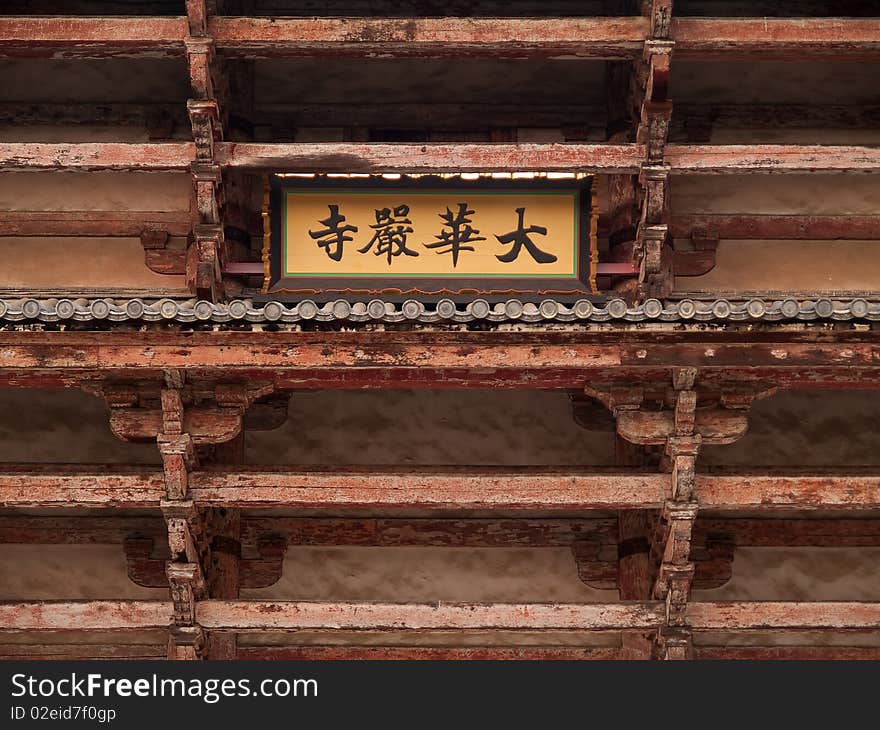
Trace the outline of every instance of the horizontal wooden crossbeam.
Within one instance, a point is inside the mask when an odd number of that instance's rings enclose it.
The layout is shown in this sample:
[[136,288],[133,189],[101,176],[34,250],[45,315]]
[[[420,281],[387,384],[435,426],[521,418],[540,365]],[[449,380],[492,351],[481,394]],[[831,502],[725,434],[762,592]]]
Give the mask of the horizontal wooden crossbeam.
[[365,646],[335,645],[266,646],[262,645],[246,646],[238,645],[236,657],[243,660],[345,661],[358,660],[434,660],[470,660],[497,661],[501,660],[544,661],[611,660],[619,658],[620,650],[614,647],[499,646],[396,646],[374,645]]
[[672,214],[670,229],[672,236],[686,238],[696,235],[718,239],[762,239],[873,240],[880,239],[880,215],[775,215],[711,214]]
[[[405,508],[443,509],[586,510],[659,508],[670,495],[669,476],[652,472],[643,473],[614,468],[521,469],[457,467],[352,467],[348,468],[240,467],[230,471],[219,468],[192,472],[190,476],[190,497],[199,504],[243,507],[350,508],[400,509]],[[827,470],[761,472],[733,470],[697,474],[694,491],[696,500],[703,509],[804,509],[868,510],[880,508],[880,475],[876,470],[866,469],[844,472]],[[164,476],[152,467],[95,467],[44,465],[6,465],[0,468],[0,505],[10,507],[158,507],[165,495]]]
[[0,346],[4,354],[0,376],[1,387],[68,387],[105,381],[161,381],[166,368],[183,369],[196,378],[248,378],[274,384],[277,389],[498,387],[503,388],[583,388],[587,382],[668,382],[673,367],[697,367],[702,384],[766,382],[785,388],[880,388],[880,347],[871,334],[838,332],[832,342],[804,332],[780,332],[758,339],[750,333],[696,331],[684,334],[642,330],[622,336],[595,330],[588,338],[574,332],[395,332],[393,353],[388,348],[387,332],[188,332],[184,348],[176,331],[114,332],[0,332]]
[[[245,58],[322,56],[403,57],[628,58],[638,55],[650,33],[648,19],[640,16],[588,18],[283,18],[213,17],[206,29],[222,52]],[[675,18],[670,28],[677,55],[705,58],[753,57],[757,54],[773,58],[874,58],[879,51],[880,23],[876,18]],[[0,54],[57,57],[89,57],[183,55],[188,28],[186,17],[23,17],[0,18]]]
[[675,41],[675,57],[696,58],[738,57],[747,60],[753,60],[757,57],[790,60],[803,60],[807,58],[874,58],[880,50],[880,18],[710,18],[678,17],[671,20],[670,39]]
[[[495,172],[537,171],[576,171],[609,174],[635,174],[644,155],[643,144],[474,144],[410,143],[400,144],[368,143],[239,143],[221,142],[215,144],[216,162],[228,168],[312,173],[335,172],[364,173]],[[686,174],[811,173],[880,172],[880,149],[874,147],[807,145],[667,145],[666,160],[672,173]],[[187,170],[196,154],[192,142],[139,143],[19,143],[0,143],[0,170]]]
[[[409,631],[413,632],[528,631],[645,631],[657,629],[663,621],[663,602],[571,603],[402,603],[205,600],[196,602],[196,619],[203,628],[218,631],[283,631]],[[874,631],[880,628],[880,602],[730,602],[708,603],[689,603],[685,612],[687,626],[696,631]],[[172,610],[170,601],[75,601],[0,602],[0,632],[41,631],[120,631],[164,628],[170,623]]]
[[192,228],[192,217],[188,211],[95,211],[87,210],[65,211],[0,211],[0,236],[85,236],[138,237],[146,231],[161,231],[173,236],[187,236]]
[[[263,516],[250,514],[242,518],[242,543],[256,546],[260,540],[273,536],[281,537],[290,545],[324,546],[441,547],[530,547],[534,548],[569,547],[585,540],[617,542],[617,517],[555,518],[516,517],[484,518],[337,517]],[[694,542],[700,544],[722,537],[737,547],[880,547],[880,518],[779,518],[771,515],[764,517],[697,517],[694,526]],[[166,526],[162,517],[99,516],[62,516],[0,515],[0,544],[62,544],[71,545],[120,544],[132,537],[165,538]]]

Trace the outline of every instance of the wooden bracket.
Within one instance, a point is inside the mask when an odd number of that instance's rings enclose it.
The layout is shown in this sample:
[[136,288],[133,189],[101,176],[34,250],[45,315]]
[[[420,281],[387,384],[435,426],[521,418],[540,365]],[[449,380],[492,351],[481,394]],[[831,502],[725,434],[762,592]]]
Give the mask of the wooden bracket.
[[141,234],[141,242],[144,249],[146,266],[155,273],[169,275],[184,275],[186,270],[186,252],[182,249],[173,249],[169,247],[170,237],[168,232],[160,230],[144,230]]
[[719,237],[708,234],[704,229],[696,229],[691,232],[692,250],[673,250],[673,270],[675,276],[703,276],[715,268]]

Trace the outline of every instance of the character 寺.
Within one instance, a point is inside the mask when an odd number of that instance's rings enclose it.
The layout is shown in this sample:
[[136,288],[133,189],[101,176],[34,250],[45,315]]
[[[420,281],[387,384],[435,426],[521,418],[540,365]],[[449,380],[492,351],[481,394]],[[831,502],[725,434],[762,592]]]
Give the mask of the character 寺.
[[346,217],[339,213],[339,206],[334,204],[328,204],[330,214],[327,218],[318,221],[326,228],[318,231],[308,231],[312,239],[317,240],[318,246],[324,249],[330,259],[339,262],[343,255],[344,243],[353,240],[352,236],[346,234],[358,232],[358,227],[351,225],[339,225],[345,222]]

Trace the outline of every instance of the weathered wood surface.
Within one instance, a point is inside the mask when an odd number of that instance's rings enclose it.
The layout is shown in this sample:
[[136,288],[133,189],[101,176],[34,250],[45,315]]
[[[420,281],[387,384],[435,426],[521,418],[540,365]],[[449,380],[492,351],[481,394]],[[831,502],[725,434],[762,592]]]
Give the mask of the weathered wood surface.
[[208,23],[208,31],[221,51],[250,58],[277,56],[355,56],[459,58],[465,57],[518,58],[530,57],[629,58],[640,53],[648,25],[641,17],[566,18],[409,18],[405,19],[357,18],[271,18],[213,17]]
[[[545,19],[525,18],[406,18],[402,19],[354,18],[281,18],[211,17],[206,29],[224,52],[247,57],[349,55],[363,56],[462,57],[466,56],[625,58],[636,56],[651,31],[647,17]],[[670,38],[676,43],[676,54],[695,57],[726,57],[762,55],[775,58],[826,57],[874,58],[878,52],[880,22],[873,18],[676,18],[671,21]],[[9,17],[0,19],[0,52],[6,55],[28,54],[55,57],[102,57],[118,55],[182,55],[189,27],[186,17]]]
[[880,216],[862,215],[743,215],[721,214],[686,214],[672,216],[670,230],[673,237],[689,238],[696,232],[720,239],[831,239],[874,240],[880,238]]
[[56,660],[60,661],[81,660],[157,660],[166,658],[167,650],[165,644],[93,644],[89,643],[69,644],[52,644],[44,642],[40,644],[6,644],[0,643],[0,660],[37,660],[41,661]]
[[96,630],[105,631],[162,628],[167,628],[171,619],[171,603],[166,601],[136,601],[96,600],[92,601],[58,601],[0,602],[0,631],[17,631],[38,630],[59,631]]
[[383,630],[436,631],[480,630],[543,631],[562,630],[599,631],[649,629],[659,625],[661,607],[658,602],[639,602],[608,604],[542,604],[418,603],[402,604],[384,603],[233,601],[208,600],[197,603],[197,620],[207,629],[248,631],[257,630],[295,631],[300,630]]
[[620,381],[667,380],[671,367],[700,367],[700,383],[769,382],[784,388],[880,388],[880,344],[873,333],[837,332],[833,341],[809,333],[697,332],[679,334],[639,331],[616,334],[601,328],[587,338],[576,332],[513,333],[497,332],[395,332],[392,347],[386,332],[190,332],[184,335],[177,332],[0,332],[3,355],[0,383],[20,387],[72,386],[85,381],[161,379],[163,369],[182,369],[197,378],[237,377],[274,383],[277,389],[395,387],[409,388],[468,387],[583,388],[585,380]]
[[[371,173],[517,171],[576,171],[609,174],[636,174],[645,149],[641,144],[512,144],[372,143],[249,143],[219,142],[214,145],[216,162],[225,167],[310,173],[327,172]],[[673,173],[688,174],[794,173],[813,172],[880,172],[880,148],[856,146],[788,145],[679,145],[666,146],[666,159]],[[12,142],[0,144],[0,170],[186,170],[195,157],[195,145],[188,142],[141,143],[49,143]]]
[[157,506],[165,494],[164,474],[153,467],[136,467],[23,464],[19,465],[0,465],[0,506],[24,507],[29,505],[78,507]]
[[285,468],[267,470],[250,467],[233,475],[221,472],[199,471],[191,474],[190,491],[195,501],[245,506],[278,505],[313,507],[325,505],[392,509],[408,506],[431,508],[560,509],[600,509],[642,505],[659,505],[668,495],[668,486],[663,476],[651,473],[636,474],[613,470],[562,470],[523,468],[518,470],[454,468],[397,468],[313,469],[295,472]]
[[754,145],[691,145],[671,144],[666,146],[666,161],[670,166],[670,173],[681,174],[803,173],[880,172],[880,149],[875,147],[832,145],[784,145],[776,144]]
[[58,16],[36,17],[17,17],[0,17],[0,56],[48,57],[52,58],[132,56],[183,55],[188,26],[184,17],[70,17]]
[[[495,630],[526,631],[634,631],[656,629],[662,620],[662,602],[590,603],[586,604],[548,603],[516,604],[495,603],[401,604],[358,602],[318,602],[205,600],[196,603],[197,622],[204,628],[222,631],[301,631],[471,631]],[[880,602],[737,602],[707,603],[689,603],[685,612],[688,625],[695,630],[719,631],[829,630],[862,631],[880,629]],[[87,630],[106,631],[165,628],[171,621],[171,604],[166,601],[133,601],[101,600],[89,601],[0,602],[0,631],[67,631]]]
[[877,630],[880,626],[880,602],[728,602],[708,603],[694,602],[687,604],[686,615],[688,625],[697,630],[729,631],[746,630],[754,631],[765,630]]
[[880,50],[880,18],[711,18],[677,17],[671,21],[670,37],[675,43],[676,56],[703,58],[723,56],[753,59],[757,56],[782,59],[825,58],[834,60],[845,56],[851,58],[876,58]]
[[613,647],[492,646],[361,646],[306,645],[302,646],[238,646],[236,658],[244,660],[277,660],[310,661],[321,660],[338,661],[361,660],[466,660],[489,661],[507,660],[518,661],[547,661],[610,660],[619,658],[620,650]]
[[142,170],[151,171],[174,170],[187,170],[195,157],[195,144],[188,142],[135,143],[104,142],[74,143],[60,144],[56,143],[6,142],[0,144],[0,170],[12,171],[19,170]]
[[815,660],[824,661],[841,660],[845,661],[860,660],[880,660],[880,647],[862,646],[845,646],[827,645],[825,646],[694,646],[694,658],[704,660],[773,660],[796,661]]
[[771,474],[739,474],[735,475],[707,474],[697,474],[695,489],[697,499],[701,507],[716,509],[772,509],[776,508],[807,509],[880,509],[880,476],[867,470],[840,470],[823,474],[807,471]]
[[[636,510],[623,512],[617,517],[583,518],[518,518],[288,517],[250,515],[242,518],[242,543],[248,549],[273,536],[280,536],[290,545],[325,546],[336,545],[386,547],[529,547],[536,548],[569,547],[579,542],[596,540],[617,543],[618,521],[630,514],[638,524],[643,519]],[[694,527],[694,542],[701,546],[709,539],[728,538],[738,547],[880,547],[880,518],[777,518],[770,516],[762,518],[745,517],[733,518],[697,517]],[[165,539],[166,528],[162,518],[106,515],[98,517],[68,516],[60,517],[17,514],[0,516],[0,544],[121,544],[130,538]],[[644,582],[644,577],[632,577]]]
[[192,223],[189,211],[172,212],[162,211],[84,211],[0,211],[0,236],[85,236],[140,237],[144,231],[162,231],[174,236],[188,236]]
[[[204,469],[190,473],[190,496],[198,503],[230,506],[363,507],[390,509],[410,507],[461,509],[495,508],[556,510],[658,508],[671,494],[667,475],[612,468],[520,468],[362,467],[305,469],[295,467],[239,467],[233,470]],[[696,475],[694,494],[702,509],[880,509],[880,477],[874,468],[845,470],[716,470]],[[3,465],[0,469],[0,506],[124,507],[157,506],[166,495],[163,475],[152,467],[79,467],[75,465]]]
[[217,160],[223,166],[246,169],[267,169],[297,172],[398,172],[577,171],[601,173],[634,173],[644,153],[640,145],[599,143],[595,144],[476,144],[408,143],[404,144],[308,143],[225,143],[217,146]]

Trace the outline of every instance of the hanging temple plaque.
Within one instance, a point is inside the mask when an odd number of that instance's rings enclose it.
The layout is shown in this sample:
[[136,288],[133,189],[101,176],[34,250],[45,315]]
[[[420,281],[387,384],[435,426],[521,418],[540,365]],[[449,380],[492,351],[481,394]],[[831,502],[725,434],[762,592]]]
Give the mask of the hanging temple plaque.
[[379,177],[307,178],[277,175],[269,178],[264,251],[265,276],[263,292],[276,297],[324,300],[376,296],[390,300],[412,298],[427,301],[450,297],[459,301],[479,297],[498,302],[511,297],[534,302],[548,297],[573,300],[598,293],[595,286],[596,262],[596,219],[592,178],[552,179],[545,178],[509,179],[426,176],[394,179]]

